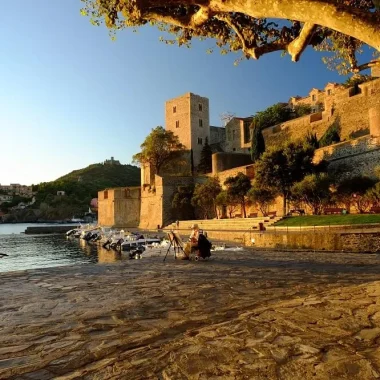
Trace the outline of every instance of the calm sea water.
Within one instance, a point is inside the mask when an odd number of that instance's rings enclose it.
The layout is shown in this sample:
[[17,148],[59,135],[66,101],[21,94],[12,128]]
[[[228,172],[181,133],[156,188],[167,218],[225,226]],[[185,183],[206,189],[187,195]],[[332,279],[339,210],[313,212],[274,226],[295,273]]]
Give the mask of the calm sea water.
[[68,240],[64,234],[46,235],[26,235],[23,233],[28,226],[43,226],[40,224],[0,224],[0,252],[9,255],[0,259],[0,272],[5,272],[37,268],[42,268],[67,265],[103,262],[113,262],[121,258],[116,252],[105,250],[95,245],[90,245],[83,241],[73,240]]

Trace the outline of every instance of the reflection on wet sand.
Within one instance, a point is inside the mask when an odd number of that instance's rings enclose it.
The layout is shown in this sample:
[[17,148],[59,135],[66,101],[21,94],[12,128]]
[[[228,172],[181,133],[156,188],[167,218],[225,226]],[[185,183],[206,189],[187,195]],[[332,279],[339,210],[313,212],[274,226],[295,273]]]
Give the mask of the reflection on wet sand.
[[108,250],[104,248],[99,246],[98,249],[98,262],[101,263],[112,263],[117,261],[122,260],[123,257],[121,253],[113,250]]

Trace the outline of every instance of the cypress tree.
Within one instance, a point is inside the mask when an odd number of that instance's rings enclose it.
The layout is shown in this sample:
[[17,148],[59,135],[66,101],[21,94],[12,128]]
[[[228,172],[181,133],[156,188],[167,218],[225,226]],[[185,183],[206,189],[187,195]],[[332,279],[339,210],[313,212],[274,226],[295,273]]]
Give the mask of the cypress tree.
[[212,171],[212,151],[210,146],[208,143],[208,138],[206,137],[204,146],[203,147],[201,153],[200,162],[197,169],[199,173],[211,173]]
[[265,143],[260,125],[261,124],[257,122],[256,123],[254,119],[251,126],[251,157],[253,162],[257,161],[265,150]]

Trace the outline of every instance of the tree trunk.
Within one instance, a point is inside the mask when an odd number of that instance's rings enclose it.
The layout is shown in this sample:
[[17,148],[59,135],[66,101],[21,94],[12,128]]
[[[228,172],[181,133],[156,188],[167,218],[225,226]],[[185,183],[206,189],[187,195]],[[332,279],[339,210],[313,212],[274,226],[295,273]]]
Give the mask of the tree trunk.
[[246,213],[245,202],[244,199],[242,203],[243,217],[246,218]]
[[283,216],[286,216],[287,212],[286,213],[287,203],[287,197],[284,193],[283,195]]
[[213,13],[222,12],[239,12],[255,18],[275,18],[296,20],[324,26],[362,41],[380,51],[380,46],[379,17],[375,14],[345,5],[335,0],[328,2],[321,0],[259,0],[255,1],[249,0],[209,0],[209,8]]

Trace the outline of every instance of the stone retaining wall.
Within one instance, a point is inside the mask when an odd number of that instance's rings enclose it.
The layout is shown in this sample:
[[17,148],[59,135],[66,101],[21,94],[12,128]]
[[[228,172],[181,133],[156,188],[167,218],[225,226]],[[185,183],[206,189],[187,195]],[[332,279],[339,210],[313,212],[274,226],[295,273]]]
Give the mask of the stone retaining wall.
[[223,231],[207,231],[210,240],[221,240],[237,244],[243,244],[247,246],[259,248],[278,249],[299,249],[323,251],[330,251],[367,252],[380,252],[380,234],[377,232],[366,231],[360,232],[330,232],[323,231],[315,232],[311,231],[297,232],[276,232],[278,233],[268,232],[258,233],[254,231]]

